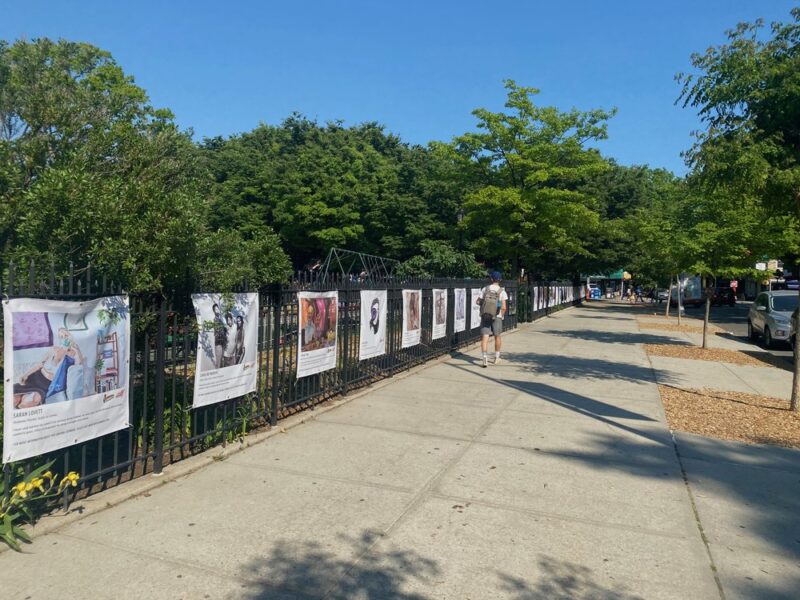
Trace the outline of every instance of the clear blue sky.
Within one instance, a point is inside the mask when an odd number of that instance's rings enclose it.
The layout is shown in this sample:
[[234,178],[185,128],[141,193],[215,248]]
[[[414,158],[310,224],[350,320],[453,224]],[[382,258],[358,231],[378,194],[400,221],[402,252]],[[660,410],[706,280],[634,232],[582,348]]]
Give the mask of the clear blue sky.
[[276,125],[294,110],[321,121],[341,119],[350,124],[375,120],[413,144],[448,139],[475,128],[471,111],[478,106],[500,111],[504,99],[503,78],[543,90],[538,101],[564,109],[618,108],[601,151],[624,164],[648,164],[684,173],[680,152],[691,146],[690,132],[699,126],[694,112],[674,106],[679,89],[673,75],[689,68],[689,54],[722,42],[725,30],[746,19],[787,20],[796,0],[671,0],[659,3],[642,0],[518,1],[411,1],[393,2],[340,0],[325,2],[192,1],[0,0],[0,39],[50,37],[89,42],[109,51],[147,92],[156,106],[172,108],[182,128],[194,128],[196,138],[247,131],[262,122]]

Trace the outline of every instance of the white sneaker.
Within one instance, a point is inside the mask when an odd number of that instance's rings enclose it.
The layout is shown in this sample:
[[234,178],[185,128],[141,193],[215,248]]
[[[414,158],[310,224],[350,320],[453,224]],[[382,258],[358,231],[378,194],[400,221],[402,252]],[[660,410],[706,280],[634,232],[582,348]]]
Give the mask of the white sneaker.
[[493,364],[496,365],[500,363],[501,362],[501,358],[499,357],[495,357]]
[[482,366],[483,368],[487,368],[488,366],[488,360],[487,356],[484,355],[482,358]]

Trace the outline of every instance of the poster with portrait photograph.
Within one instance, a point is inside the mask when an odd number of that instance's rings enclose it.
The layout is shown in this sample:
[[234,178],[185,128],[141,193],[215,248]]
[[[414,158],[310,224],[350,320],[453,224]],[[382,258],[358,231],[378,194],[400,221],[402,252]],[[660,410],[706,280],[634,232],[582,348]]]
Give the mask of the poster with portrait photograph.
[[471,289],[470,306],[470,325],[471,329],[479,327],[481,323],[481,308],[478,302],[481,290],[479,289]]
[[338,292],[298,292],[298,338],[299,342],[298,353],[297,378],[299,378],[332,369],[337,366]]
[[191,295],[198,324],[198,335],[193,407],[197,408],[238,397],[256,391],[258,366],[258,327],[259,309],[257,293],[243,293],[231,294],[206,293]]
[[421,290],[403,290],[403,313],[402,348],[410,347],[419,344],[421,340],[421,310],[422,306],[421,297]]
[[387,290],[363,290],[360,292],[361,310],[359,352],[359,361],[383,355],[386,351]]
[[432,289],[433,304],[432,319],[432,339],[439,339],[445,337],[447,326],[447,289]]
[[130,314],[127,296],[113,296],[82,302],[69,302],[34,299],[12,299],[4,302],[4,414],[3,463],[18,461],[99,437],[129,427],[129,382]]
[[467,303],[466,296],[466,289],[462,288],[456,288],[454,291],[454,333],[463,332],[466,328],[466,307]]

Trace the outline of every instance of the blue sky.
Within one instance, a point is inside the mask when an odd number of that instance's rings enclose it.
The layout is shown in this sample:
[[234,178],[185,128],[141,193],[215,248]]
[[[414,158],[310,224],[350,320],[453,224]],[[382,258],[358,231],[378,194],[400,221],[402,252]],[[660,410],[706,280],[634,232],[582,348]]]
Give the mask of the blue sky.
[[0,0],[0,39],[48,37],[90,42],[111,52],[124,69],[146,90],[156,106],[172,108],[182,128],[194,128],[196,138],[245,132],[262,122],[276,125],[294,110],[321,121],[341,119],[350,124],[376,120],[412,144],[446,139],[474,129],[473,108],[501,109],[505,96],[501,81],[508,78],[542,90],[538,102],[564,109],[618,108],[618,114],[609,125],[609,140],[600,145],[602,152],[624,164],[647,164],[685,173],[680,153],[691,145],[691,132],[700,125],[693,111],[673,105],[680,90],[673,75],[690,68],[689,55],[724,41],[724,31],[739,22],[761,18],[786,21],[797,0],[672,0],[657,3],[643,0],[519,1],[415,1],[392,2],[339,0],[335,2],[177,1],[100,2],[93,0]]

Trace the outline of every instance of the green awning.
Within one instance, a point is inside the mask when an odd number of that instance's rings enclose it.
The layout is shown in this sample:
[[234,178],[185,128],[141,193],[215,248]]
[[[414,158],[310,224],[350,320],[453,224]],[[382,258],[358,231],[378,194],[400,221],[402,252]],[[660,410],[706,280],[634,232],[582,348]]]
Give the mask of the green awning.
[[[619,270],[606,274],[595,274],[588,276],[591,279],[623,279],[623,275],[624,269],[619,269]],[[588,275],[581,275],[581,279],[586,279]]]

